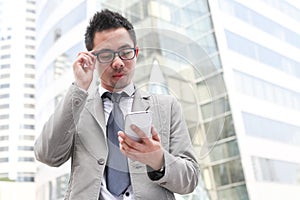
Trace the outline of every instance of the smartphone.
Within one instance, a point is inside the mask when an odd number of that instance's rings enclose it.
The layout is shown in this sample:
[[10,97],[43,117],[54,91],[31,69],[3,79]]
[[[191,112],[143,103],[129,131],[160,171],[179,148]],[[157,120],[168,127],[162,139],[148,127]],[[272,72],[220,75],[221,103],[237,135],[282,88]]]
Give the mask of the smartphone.
[[139,111],[135,112],[131,112],[126,115],[125,116],[125,134],[126,134],[134,140],[137,141],[141,140],[140,139],[140,137],[132,130],[130,126],[133,124],[140,128],[147,136],[147,137],[151,137],[151,133],[152,117],[152,112],[150,111]]

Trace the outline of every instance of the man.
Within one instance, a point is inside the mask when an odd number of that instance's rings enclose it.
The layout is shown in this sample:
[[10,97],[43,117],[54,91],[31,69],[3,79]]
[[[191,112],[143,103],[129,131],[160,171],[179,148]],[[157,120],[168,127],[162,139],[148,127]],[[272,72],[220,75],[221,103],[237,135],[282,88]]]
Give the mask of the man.
[[[49,120],[45,125],[41,134],[35,144],[35,153],[37,160],[55,167],[62,165],[71,157],[72,163],[69,185],[65,199],[74,200],[123,199],[148,200],[175,199],[174,193],[184,194],[192,192],[197,185],[199,171],[186,126],[182,116],[179,104],[173,97],[147,94],[137,89],[132,81],[135,66],[139,51],[134,30],[130,22],[119,14],[108,10],[104,10],[95,14],[91,20],[85,35],[85,41],[88,52],[80,52],[73,65],[75,80]],[[136,126],[132,125],[131,127],[141,139],[136,141],[127,136],[123,130],[124,126],[116,123],[118,117],[133,111],[140,111],[149,109],[153,114],[153,125],[151,129],[151,137],[147,137],[145,133]],[[87,91],[93,79],[94,68],[99,72],[100,84],[95,92],[89,95]],[[119,115],[111,116],[119,108]],[[120,131],[110,131],[116,126]],[[118,103],[115,99],[114,95],[119,96]],[[114,163],[121,167],[113,167]],[[121,121],[125,122],[123,116]]]

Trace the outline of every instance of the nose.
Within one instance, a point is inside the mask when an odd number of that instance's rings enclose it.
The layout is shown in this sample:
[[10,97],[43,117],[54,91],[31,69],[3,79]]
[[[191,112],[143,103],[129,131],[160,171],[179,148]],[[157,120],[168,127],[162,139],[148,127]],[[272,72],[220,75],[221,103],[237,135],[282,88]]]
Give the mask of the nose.
[[122,59],[117,55],[116,54],[111,64],[111,67],[114,69],[120,69],[124,67],[124,63]]

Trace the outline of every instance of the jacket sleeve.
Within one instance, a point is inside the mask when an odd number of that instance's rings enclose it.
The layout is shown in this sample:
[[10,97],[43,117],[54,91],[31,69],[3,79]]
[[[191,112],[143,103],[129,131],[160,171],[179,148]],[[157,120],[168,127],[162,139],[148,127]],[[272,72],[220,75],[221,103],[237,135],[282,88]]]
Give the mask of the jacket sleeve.
[[58,105],[54,112],[47,122],[46,122],[40,135],[35,142],[34,148],[34,152],[37,160],[44,163],[48,165],[57,167],[63,164],[70,158],[73,146],[73,141],[76,130],[76,123],[83,108],[88,95],[86,94],[88,93],[80,89],[77,86],[71,85],[65,96]]
[[[167,101],[169,105],[170,110],[168,113],[169,117],[164,117],[162,116],[162,120],[166,120],[164,118],[169,118],[170,127],[169,128],[169,133],[161,133],[164,134],[169,134],[169,141],[168,147],[170,148],[164,150],[164,155],[165,167],[164,176],[155,182],[173,192],[181,194],[186,194],[192,192],[196,187],[198,183],[199,171],[199,166],[197,162],[194,150],[187,127],[184,118],[182,114],[181,107],[178,101],[173,97]],[[162,103],[159,108],[164,109],[166,103]]]

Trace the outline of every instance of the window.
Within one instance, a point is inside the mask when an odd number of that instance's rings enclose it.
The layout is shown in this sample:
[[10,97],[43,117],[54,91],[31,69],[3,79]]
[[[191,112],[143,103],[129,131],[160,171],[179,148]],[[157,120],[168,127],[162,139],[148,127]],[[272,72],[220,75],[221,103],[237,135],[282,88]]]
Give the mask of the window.
[[21,126],[25,129],[32,129],[32,130],[36,127],[33,125],[23,124],[25,125]]
[[28,22],[32,22],[35,23],[35,19],[31,18],[26,18],[27,23]]
[[33,104],[24,104],[24,108],[35,108],[35,105]]
[[218,194],[219,199],[226,200],[248,200],[248,193],[245,184],[242,185],[233,187],[231,187],[227,189],[219,190],[217,194]]
[[9,147],[8,149],[8,146],[4,146],[0,147],[0,152],[7,151],[8,151]]
[[1,106],[0,104],[0,109],[2,109],[9,108],[9,104],[2,104]]
[[34,59],[36,58],[34,57],[36,56],[27,54],[26,53],[25,58]]
[[35,98],[35,95],[33,94],[24,94],[24,97],[27,98]]
[[215,182],[217,186],[222,186],[234,183],[243,182],[244,180],[244,175],[240,159],[236,159],[231,161],[213,166],[213,170]]
[[8,162],[10,160],[6,157],[4,158],[0,158],[0,163]]
[[63,175],[59,177],[56,178],[56,184],[57,182],[56,186],[57,184],[56,190],[57,198],[63,198],[67,189],[69,176],[70,175],[67,174]]
[[25,83],[24,86],[26,88],[35,88],[35,85],[33,84]]
[[33,45],[26,45],[25,48],[28,49],[34,50],[35,48],[35,46]]
[[25,68],[31,69],[35,69],[35,66],[32,64],[25,64]]
[[[35,28],[33,27],[26,27],[26,30],[33,31],[35,31]],[[27,46],[26,45],[26,47],[27,47]]]
[[9,54],[5,54],[7,55],[1,55],[0,58],[3,59],[7,59],[11,57]]
[[235,131],[233,123],[233,120],[231,115],[224,117],[223,119],[223,117],[207,122],[204,124],[206,136],[206,140],[212,145],[217,141],[234,136],[235,136]]
[[[231,0],[219,0],[222,8],[224,10],[228,13],[235,16],[241,20],[265,32],[286,42],[300,49],[300,35],[284,27],[272,20],[267,18],[252,10],[238,3]],[[289,16],[293,16],[294,20],[297,16],[300,21],[300,13],[298,9],[293,7],[286,2],[274,0],[279,3],[276,4],[281,6],[277,7],[281,13],[285,13],[289,15]],[[282,7],[289,8],[286,10],[282,9]],[[272,6],[272,2],[270,5]]]
[[18,146],[18,150],[23,151],[33,151],[33,146]]
[[20,162],[34,162],[34,158],[32,157],[19,157],[18,160]]
[[10,64],[2,64],[1,66],[0,64],[0,69],[9,69],[10,68]]
[[[264,138],[270,140],[288,144],[299,146],[300,144],[300,126],[297,126],[278,121],[273,120],[259,116],[248,113],[243,113],[243,117],[245,128],[246,135],[247,134],[256,137]],[[259,124],[259,126],[256,125]]]
[[0,125],[0,130],[5,130],[9,129],[9,125]]
[[3,45],[2,47],[1,45],[1,50],[11,49],[10,48],[12,47],[9,45]]
[[33,36],[25,36],[25,39],[30,40],[35,40],[35,37]]
[[300,64],[299,62],[284,56],[270,49],[264,47],[254,42],[240,36],[227,30],[224,32],[226,33],[227,43],[229,48],[234,51],[240,54],[248,57],[276,69],[287,73],[293,76],[300,77],[300,72],[299,68]]
[[25,78],[33,78],[34,80],[35,76],[34,74],[25,74],[25,76],[24,74]]
[[300,168],[300,164],[283,161],[277,160],[273,160],[265,158],[256,157],[252,157],[252,160],[256,179],[259,181],[274,182],[279,183],[296,185],[300,185],[299,174]]
[[[2,114],[1,116],[0,114],[0,119],[8,119],[9,117],[9,115],[7,114]],[[0,139],[0,141],[1,141],[1,140]]]
[[237,156],[239,156],[239,152],[238,145],[236,140],[235,140],[220,144],[212,147],[212,150],[209,155],[211,160],[213,161],[217,161],[220,160]]
[[28,172],[18,172],[17,179],[18,182],[33,182],[34,180],[34,173]]
[[293,109],[300,110],[300,104],[299,106],[300,98],[300,94],[291,90],[278,86],[266,81],[257,78],[250,75],[245,74],[241,72],[235,71],[235,76],[236,84],[238,91],[244,94],[259,98],[260,99],[272,102],[285,107]]
[[3,99],[11,97],[10,96],[10,94],[2,94],[1,96],[0,94],[0,99]]
[[2,88],[9,88],[10,86],[10,84],[6,83],[8,84],[2,84],[1,83],[0,88],[4,89]]
[[24,118],[27,119],[34,119],[35,117],[35,115],[33,114],[24,114]]
[[10,74],[1,74],[0,77],[0,79],[10,78]]
[[22,140],[28,140],[32,141],[36,138],[34,136],[30,135],[19,135],[19,139]]
[[204,119],[206,119],[211,118],[215,116],[224,114],[225,113],[230,111],[230,108],[227,96],[218,99],[206,104],[202,105],[201,108],[202,114]]
[[214,76],[206,79],[198,83],[197,82],[198,93],[198,97],[200,101],[200,102],[212,100],[214,98],[218,97],[218,96],[226,94],[226,89],[224,86],[223,74],[218,74]]
[[9,140],[9,136],[0,136],[0,141],[2,141]]
[[31,9],[26,9],[26,12],[29,13],[35,14],[35,10]]

